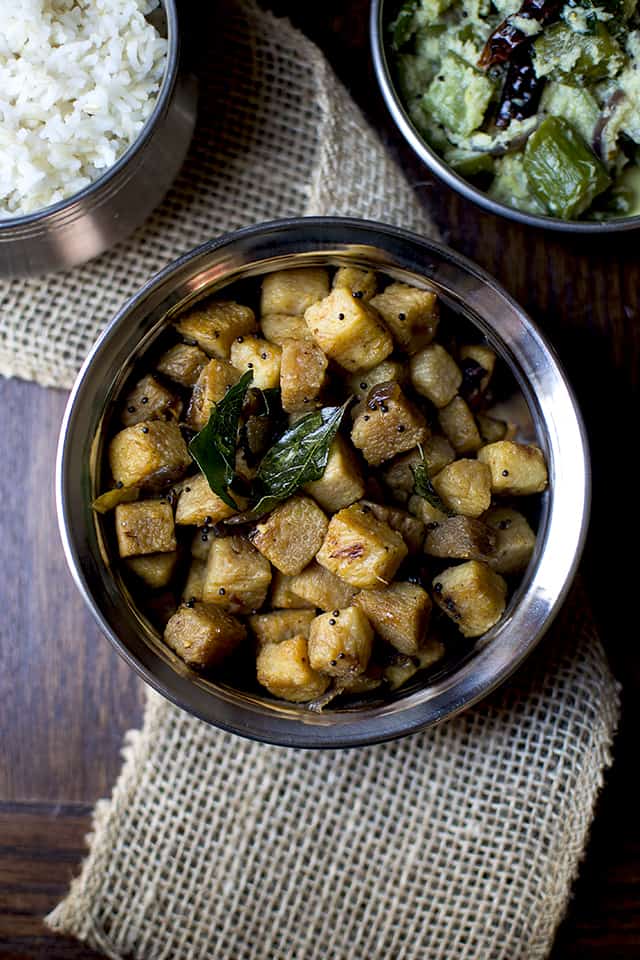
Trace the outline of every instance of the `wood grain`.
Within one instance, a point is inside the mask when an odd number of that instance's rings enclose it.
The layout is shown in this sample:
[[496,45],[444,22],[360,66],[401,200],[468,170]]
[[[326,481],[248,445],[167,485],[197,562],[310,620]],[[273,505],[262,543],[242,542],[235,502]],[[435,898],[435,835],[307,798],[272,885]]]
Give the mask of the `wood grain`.
[[[625,469],[629,450],[635,448],[640,335],[640,269],[637,237],[626,235],[601,241],[567,237],[524,228],[484,213],[436,181],[399,138],[376,86],[368,52],[368,4],[363,0],[301,5],[288,0],[274,0],[274,12],[291,16],[324,50],[410,178],[418,195],[434,212],[446,240],[494,274],[532,314],[556,348],[578,393],[592,445],[594,472],[594,510],[583,570],[599,626],[617,676],[623,679],[623,721],[592,832],[592,838],[567,919],[560,930],[552,960],[636,960],[640,954],[640,840],[635,783],[640,693],[640,669],[631,625],[629,594],[618,559],[627,535],[616,471]],[[119,771],[122,733],[141,719],[141,685],[92,624],[68,574],[57,535],[52,491],[56,436],[64,405],[63,395],[20,382],[0,382],[3,429],[0,433],[2,528],[0,539],[0,652],[0,957],[4,960],[90,960],[97,956],[74,942],[51,936],[41,918],[61,897],[82,860],[93,801],[107,794]],[[624,494],[635,477],[626,473]]]

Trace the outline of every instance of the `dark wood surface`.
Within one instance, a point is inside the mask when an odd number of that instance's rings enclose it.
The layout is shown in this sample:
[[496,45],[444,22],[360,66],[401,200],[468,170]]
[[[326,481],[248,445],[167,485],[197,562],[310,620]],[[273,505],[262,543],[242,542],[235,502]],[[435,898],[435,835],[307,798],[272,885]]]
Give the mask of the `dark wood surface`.
[[[302,5],[282,0],[273,8],[288,14],[319,43],[408,174],[422,200],[429,204],[449,242],[493,273],[532,314],[555,345],[579,395],[589,431],[594,463],[594,510],[583,570],[601,632],[617,677],[623,682],[623,720],[615,748],[615,763],[607,777],[570,911],[558,934],[553,960],[636,960],[640,955],[640,841],[636,780],[640,676],[633,584],[624,580],[621,547],[629,541],[636,482],[629,459],[636,445],[640,269],[636,234],[588,241],[526,229],[485,214],[435,181],[399,139],[378,92],[367,53],[367,4],[362,0]],[[4,429],[0,433],[0,571],[0,958],[88,960],[95,955],[71,941],[51,936],[41,918],[63,895],[82,858],[92,802],[108,793],[119,769],[123,731],[140,723],[142,686],[93,626],[68,575],[56,530],[52,483],[56,436],[64,405],[64,395],[16,381],[0,381],[0,403]]]

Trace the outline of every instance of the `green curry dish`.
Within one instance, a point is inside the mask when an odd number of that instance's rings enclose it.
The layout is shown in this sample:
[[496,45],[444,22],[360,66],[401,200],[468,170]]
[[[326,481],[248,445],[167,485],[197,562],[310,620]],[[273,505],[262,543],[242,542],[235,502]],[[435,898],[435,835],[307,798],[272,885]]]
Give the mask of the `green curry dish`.
[[637,0],[489,0],[411,0],[400,7],[389,29],[388,38],[398,89],[409,116],[421,137],[458,175],[472,182],[497,202],[531,214],[569,219],[605,219],[632,215],[637,208],[635,171],[640,158],[640,16]]

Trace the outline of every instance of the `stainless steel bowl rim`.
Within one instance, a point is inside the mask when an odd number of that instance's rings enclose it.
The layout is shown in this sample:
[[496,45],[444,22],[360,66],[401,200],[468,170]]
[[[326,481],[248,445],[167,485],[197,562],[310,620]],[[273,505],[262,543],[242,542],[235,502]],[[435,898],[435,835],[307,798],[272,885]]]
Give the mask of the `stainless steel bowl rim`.
[[104,191],[100,203],[108,201],[112,191],[118,189],[118,180],[121,174],[128,170],[130,176],[132,171],[131,163],[149,141],[158,122],[164,115],[168,109],[176,82],[179,59],[179,39],[177,10],[175,0],[160,0],[167,16],[168,40],[167,59],[163,80],[152,111],[139,134],[117,161],[96,179],[81,190],[67,198],[23,216],[7,218],[0,218],[0,239],[3,232],[18,236],[29,235],[33,230],[37,230],[44,219],[53,218],[62,222],[67,214],[71,220],[78,216],[79,209],[76,205],[96,193]]
[[[100,627],[121,654],[149,684],[172,701],[200,718],[232,732],[275,744],[303,747],[341,747],[371,744],[411,733],[450,717],[481,699],[510,675],[541,639],[562,605],[578,565],[586,535],[590,503],[590,469],[586,433],[576,401],[552,348],[516,302],[483,270],[445,246],[388,225],[347,218],[298,218],[258,224],[204,244],[163,269],[126,303],[104,331],[87,358],[71,393],[61,429],[56,468],[56,498],[59,527],[67,561],[78,588]],[[441,681],[379,706],[355,711],[330,709],[318,714],[293,705],[268,701],[217,685],[206,684],[178,672],[143,640],[134,621],[135,610],[108,603],[105,593],[114,586],[88,547],[92,525],[89,484],[84,474],[91,436],[83,436],[83,424],[98,424],[105,409],[95,393],[111,396],[119,371],[113,369],[114,355],[124,356],[126,336],[140,338],[137,322],[154,315],[146,330],[149,336],[163,325],[158,317],[173,305],[235,271],[239,278],[251,266],[253,274],[276,268],[293,256],[310,259],[359,259],[383,271],[413,274],[437,285],[453,274],[473,312],[503,310],[500,318],[475,320],[483,332],[493,330],[494,342],[511,367],[532,411],[547,411],[544,441],[552,475],[548,517],[537,561],[516,594],[517,602],[468,661]],[[516,330],[533,353],[521,369],[511,351]],[[531,392],[543,385],[542,397]],[[554,484],[557,471],[564,482]]]
[[427,145],[410,118],[396,90],[386,53],[384,12],[385,0],[372,0],[370,12],[370,39],[375,72],[386,104],[396,124],[409,144],[422,161],[450,187],[495,215],[506,217],[529,226],[569,233],[593,234],[610,233],[640,229],[640,216],[617,218],[596,222],[572,220],[568,221],[549,216],[531,214],[498,202],[460,176],[431,148]]

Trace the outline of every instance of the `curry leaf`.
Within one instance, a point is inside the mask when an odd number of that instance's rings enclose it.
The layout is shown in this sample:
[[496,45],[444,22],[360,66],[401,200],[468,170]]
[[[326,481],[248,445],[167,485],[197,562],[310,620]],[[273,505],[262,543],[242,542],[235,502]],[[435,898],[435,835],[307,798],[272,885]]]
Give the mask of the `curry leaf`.
[[451,511],[447,508],[440,497],[435,490],[429,477],[423,450],[421,446],[418,447],[421,455],[421,459],[417,464],[412,464],[411,468],[414,478],[414,492],[423,498],[434,508],[449,516],[453,515]]
[[248,371],[240,379],[213,408],[207,424],[189,443],[189,452],[206,478],[212,491],[218,495],[229,507],[239,509],[228,491],[235,478],[235,459],[239,421],[246,393],[253,376],[253,371]]
[[310,413],[285,432],[267,452],[259,465],[256,476],[257,501],[252,509],[236,517],[232,517],[228,522],[243,522],[255,520],[271,510],[305,484],[321,478],[326,468],[330,448],[351,398],[340,407],[329,407]]

